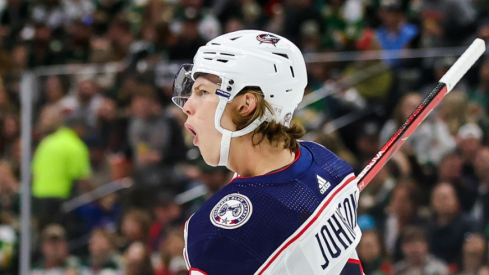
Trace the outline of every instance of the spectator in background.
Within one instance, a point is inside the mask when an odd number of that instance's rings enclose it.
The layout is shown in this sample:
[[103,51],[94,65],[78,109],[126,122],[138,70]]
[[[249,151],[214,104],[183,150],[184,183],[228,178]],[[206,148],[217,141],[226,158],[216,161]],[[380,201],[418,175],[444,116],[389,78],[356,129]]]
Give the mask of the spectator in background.
[[2,120],[9,114],[17,111],[17,108],[16,108],[14,103],[11,98],[11,97],[7,91],[2,78],[0,76],[0,119]]
[[367,213],[374,219],[376,224],[382,225],[385,221],[387,214],[386,209],[390,202],[393,190],[397,184],[397,180],[392,174],[391,170],[394,165],[392,162],[388,162],[376,175],[370,182],[361,195],[359,199],[359,213],[362,212]]
[[[420,125],[403,146],[401,151],[413,156],[418,163],[422,165],[434,165],[438,164],[442,156],[451,151],[455,148],[455,142],[448,130],[447,126],[442,120],[437,118],[431,119],[429,118]],[[382,128],[380,134],[380,143],[385,144],[388,140],[402,125],[421,102],[423,98],[419,93],[412,92],[405,95],[401,98],[395,109],[391,119],[386,122]]]
[[35,212],[37,215],[41,227],[47,223],[56,222],[61,222],[59,209],[63,201],[69,198],[72,194],[73,183],[77,182],[79,193],[84,193],[91,189],[90,177],[91,173],[88,148],[81,139],[85,135],[86,129],[85,123],[80,119],[73,117],[67,117],[64,122],[64,125],[55,132],[45,137],[36,149],[32,162],[32,167],[33,181],[32,190],[34,198]]
[[[192,165],[187,165],[185,168],[185,183],[187,190],[180,194],[189,199],[181,202],[184,216],[189,216],[194,213],[200,208],[202,204],[230,182],[232,175],[228,169],[224,167],[214,167],[207,165],[200,156]],[[185,194],[190,195],[190,197],[185,195]]]
[[72,31],[70,34],[68,41],[65,42],[62,49],[63,63],[72,64],[87,63],[90,59],[91,54],[92,50],[90,41],[93,34],[92,29],[91,23],[91,18],[88,17],[81,20],[77,20],[72,23],[70,28]]
[[363,168],[365,164],[369,162],[373,156],[377,153],[380,148],[379,139],[379,124],[373,121],[368,121],[362,125],[360,131],[357,132],[357,136],[355,138],[356,151],[358,161],[357,166],[355,170],[357,173]]
[[[9,51],[4,47],[3,42],[4,44],[2,37],[7,34],[6,33],[6,28],[5,28],[0,25],[0,76],[3,75],[7,74],[10,69],[11,69],[12,65],[10,61],[11,59],[9,56]],[[1,15],[1,10],[0,13]]]
[[462,160],[460,156],[454,152],[452,152],[445,155],[441,160],[438,167],[437,174],[437,178],[438,182],[448,182],[453,184],[461,179],[462,171]]
[[100,274],[109,275],[113,275],[120,274],[122,267],[122,257],[117,252],[117,243],[116,236],[102,228],[96,228],[91,232],[91,236],[89,242],[89,257],[83,265],[82,270],[80,275]]
[[473,5],[472,1],[447,0],[422,0],[417,12],[421,21],[423,34],[421,42],[424,48],[437,47],[443,47],[458,46],[468,44],[475,32],[477,15]]
[[401,236],[405,228],[411,225],[424,226],[426,222],[422,218],[418,216],[419,203],[418,202],[419,196],[417,183],[410,179],[403,178],[398,181],[392,192],[389,204],[386,208],[387,217],[383,228],[386,248],[387,251],[395,263],[401,259],[402,259],[402,253]]
[[474,203],[471,212],[472,217],[476,220],[480,221],[483,230],[487,230],[487,235],[489,238],[489,147],[485,146],[478,150],[474,163],[475,173],[478,179],[478,187],[476,193],[473,198]]
[[29,55],[27,43],[19,43],[21,44],[16,44],[13,48],[11,52],[11,58],[10,62],[12,66],[7,74],[10,78],[15,77],[13,78],[18,78],[28,67],[28,57]]
[[446,275],[450,274],[447,265],[442,261],[434,256],[429,254],[428,249],[428,241],[424,228],[412,226],[406,228],[402,233],[401,244],[404,257],[404,260],[397,262],[394,266],[395,275],[409,275],[413,274],[434,275]]
[[208,191],[206,198],[207,199],[211,197],[229,183],[232,177],[229,170],[223,167],[213,167],[208,165],[201,161],[198,165],[201,172],[200,179],[207,189]]
[[93,79],[84,77],[78,81],[77,90],[75,96],[69,96],[63,99],[60,103],[63,112],[75,117],[82,119],[90,128],[86,130],[89,130],[96,126],[97,120],[97,114],[102,102],[103,97],[99,94],[99,90],[97,85]]
[[42,108],[38,119],[34,129],[34,137],[33,135],[34,140],[37,144],[44,138],[48,135],[53,133],[61,127],[63,123],[64,115],[59,108]]
[[68,21],[86,19],[91,16],[95,8],[93,1],[73,0],[63,0],[61,4],[64,12],[66,15]]
[[459,129],[461,126],[472,121],[473,120],[469,112],[469,106],[467,98],[467,95],[463,92],[457,90],[453,90],[453,91],[446,95],[442,102],[438,105],[436,112],[437,118],[447,125],[448,131],[452,137],[456,137]]
[[104,137],[100,135],[96,132],[92,130],[84,139],[85,144],[88,146],[89,150],[90,160],[92,171],[92,179],[93,185],[98,187],[106,184],[112,182],[111,167],[109,159],[106,155],[107,146],[104,142]]
[[135,3],[130,6],[130,9],[133,9],[139,11],[140,20],[132,20],[132,29],[139,29],[141,32],[141,36],[146,36],[142,33],[148,29],[145,27],[156,25],[163,20],[168,23],[173,15],[175,5],[174,4],[178,5],[181,1],[179,3],[171,3],[164,1],[158,1],[150,0],[143,5],[139,5]]
[[43,98],[41,98],[40,102],[42,106],[41,112],[46,109],[50,109],[52,108],[61,111],[60,103],[64,96],[66,96],[69,90],[69,86],[66,79],[60,75],[51,75],[47,77],[47,78],[44,84],[43,94]]
[[486,58],[484,62],[481,66],[479,70],[479,81],[476,86],[472,87],[469,92],[469,101],[473,102],[480,109],[479,111],[485,114],[489,114],[489,59]]
[[149,253],[148,251],[142,242],[137,241],[131,244],[127,249],[124,254],[124,265],[125,267],[123,271],[123,275],[154,275],[154,269],[153,269]]
[[111,46],[111,50],[112,56],[111,61],[120,61],[128,55],[130,47],[134,40],[133,33],[132,35],[130,22],[122,16],[118,16],[109,23],[107,35]]
[[364,273],[371,275],[389,275],[394,274],[390,263],[386,262],[386,258],[385,251],[383,251],[383,244],[380,239],[380,235],[378,231],[374,230],[367,230],[362,232],[362,238],[358,246],[357,250],[359,258],[362,264]]
[[67,269],[71,268],[76,269],[80,268],[80,261],[77,257],[69,255],[67,238],[65,230],[60,224],[50,224],[42,231],[41,238],[41,251],[42,255],[40,260],[32,268],[31,275],[58,274],[62,274]]
[[17,113],[8,113],[3,119],[1,124],[1,128],[0,133],[3,139],[3,147],[2,149],[4,156],[10,156],[12,155],[16,145],[15,146],[16,140],[20,138],[20,119]]
[[[14,275],[18,274],[19,243],[19,239],[16,231],[16,227],[17,221],[14,221],[12,216],[8,212],[1,208],[0,217],[0,274],[5,275]],[[0,195],[4,191],[0,190]]]
[[483,265],[487,263],[487,241],[482,235],[476,234],[471,234],[466,237],[463,245],[462,252],[462,256],[458,265],[456,274],[461,275],[466,275],[477,274],[477,271],[481,269]]
[[[111,180],[115,180],[130,176],[132,172],[130,158],[130,150],[128,142],[128,126],[129,120],[127,115],[121,114],[118,111],[116,103],[113,99],[103,96],[102,101],[97,113],[97,124],[92,134],[92,138],[97,141],[98,146],[99,162],[101,165],[99,170],[105,177],[105,183]],[[107,163],[110,168],[110,173],[107,173],[106,169]]]
[[143,210],[139,209],[129,209],[124,215],[121,222],[121,231],[124,243],[123,249],[129,247],[132,243],[136,242],[140,242],[146,245],[148,243],[151,224],[153,222],[149,213]]
[[322,40],[322,47],[326,49],[345,50],[352,49],[355,41],[361,36],[363,28],[365,26],[364,1],[353,0],[335,0],[331,1],[325,1],[323,3],[316,1],[315,5],[322,5],[320,9],[324,11],[321,15],[323,19],[323,23],[320,29],[321,33],[324,33]]
[[98,37],[93,37],[90,41],[90,46],[91,50],[90,52],[89,61],[90,63],[101,64],[106,63],[112,61],[112,55],[110,42],[106,36],[96,36]]
[[11,150],[7,151],[4,155],[4,159],[9,162],[14,172],[14,174],[19,180],[20,176],[21,156],[21,139],[22,138],[18,137],[12,142],[12,145]]
[[126,9],[127,3],[123,0],[97,0],[93,1],[96,8],[94,12],[94,25],[98,25],[101,32],[98,32],[97,35],[101,35],[105,29],[106,32],[109,22],[113,21],[121,12],[125,7]]
[[33,5],[31,17],[36,22],[45,22],[49,28],[55,31],[59,31],[63,28],[66,23],[68,18],[61,4],[61,0],[46,0],[38,2]]
[[322,40],[321,25],[317,22],[313,20],[308,20],[302,24],[300,31],[300,36],[301,40],[300,42],[300,46],[304,54],[305,53],[313,53],[321,51],[321,44]]
[[450,265],[456,263],[460,257],[465,237],[467,233],[476,232],[478,227],[476,221],[461,212],[460,205],[455,189],[451,184],[442,182],[436,185],[432,192],[431,199],[431,203],[433,210],[433,216],[427,228],[429,243],[429,249],[432,254],[441,259]]
[[4,46],[8,48],[19,42],[19,34],[29,20],[30,19],[29,12],[29,2],[24,0],[7,0],[7,6],[4,11],[0,15],[0,25],[5,28]]
[[183,251],[185,242],[184,237],[183,231],[179,228],[170,228],[168,234],[162,242],[160,246],[160,255],[161,261],[160,265],[156,270],[156,275],[174,275],[187,274],[187,269],[185,261],[181,252]]
[[60,127],[63,118],[61,102],[68,92],[69,89],[67,81],[64,77],[57,75],[52,75],[47,77],[46,81],[44,82],[43,93],[38,100],[38,104],[37,109],[40,114],[35,127],[34,139],[38,142],[47,135],[52,133]]
[[96,228],[100,228],[112,232],[116,231],[122,215],[122,207],[117,194],[112,193],[106,195],[93,203],[86,204],[74,210],[79,225],[80,231],[86,232],[90,232]]
[[174,44],[169,47],[168,52],[169,59],[172,61],[177,60],[185,60],[189,61],[193,59],[193,56],[200,46],[203,46],[206,42],[199,32],[199,19],[195,17],[187,16],[182,21],[181,31],[179,31],[177,35],[177,40]]
[[[416,26],[407,22],[405,15],[405,8],[403,5],[401,0],[381,0],[379,15],[382,25],[376,29],[375,34],[379,45],[382,50],[402,50],[411,47],[412,41],[415,39],[419,32]],[[395,54],[395,55],[383,53],[383,60],[392,68],[398,69],[398,68],[402,67],[402,62],[399,58],[401,54]]]
[[[472,208],[474,204],[474,198],[476,197],[477,189],[477,181],[474,179],[463,175],[462,170],[462,159],[460,155],[455,152],[451,152],[453,153],[449,153],[443,157],[438,166],[437,173],[437,179],[433,182],[447,182],[453,185],[455,188],[460,201],[461,206],[461,210],[465,212],[469,212]],[[431,187],[429,190],[431,191]]]
[[283,35],[292,41],[294,44],[299,45],[304,44],[300,42],[304,40],[302,36],[304,27],[310,26],[314,26],[319,28],[319,32],[324,33],[324,26],[323,19],[321,15],[314,5],[314,1],[310,0],[293,0],[284,2],[284,16],[285,16],[283,28]]
[[487,1],[484,0],[478,1],[484,8],[480,8],[478,9],[481,15],[486,16],[480,21],[477,32],[477,37],[483,39],[487,43],[489,40],[489,17],[487,16],[489,12],[485,12],[484,9],[488,10],[489,9],[487,3]]
[[107,97],[103,97],[100,105],[97,111],[97,121],[95,129],[96,135],[102,139],[103,148],[106,148],[107,152],[105,153],[125,153],[128,149],[127,131],[128,123],[127,117],[118,114],[117,106],[114,100]]
[[14,174],[12,167],[8,162],[4,160],[0,160],[0,215],[4,221],[9,220],[8,224],[16,224],[20,214],[20,203],[19,184],[18,180]]
[[[214,15],[214,12],[206,9],[204,6],[205,2],[204,0],[182,0],[177,5],[173,15],[172,25],[171,28],[177,33],[181,33],[185,31],[184,28],[185,21],[189,19],[195,19],[199,36],[206,41],[208,41],[216,37],[221,34],[221,24]],[[242,5],[246,5],[246,3],[242,3]]]
[[469,178],[474,179],[476,178],[474,168],[474,164],[478,151],[481,149],[482,145],[483,132],[477,124],[473,123],[466,123],[459,128],[457,135],[457,150],[459,155],[461,156],[463,165],[462,170],[463,175]]
[[[282,3],[277,1],[269,3],[269,8],[270,8],[268,13],[269,19],[264,25],[263,29],[267,30],[273,33],[283,33],[282,29],[285,26],[284,7]],[[224,33],[241,30],[245,28],[244,22],[236,18],[235,19],[231,18],[230,20],[225,20]]]
[[162,108],[156,97],[152,88],[149,87],[132,96],[131,109],[133,115],[129,122],[129,143],[134,159],[134,175],[135,183],[133,195],[134,202],[136,206],[149,208],[154,202],[159,191],[170,192],[175,192],[174,166],[184,158],[186,150],[183,142],[182,131],[180,126],[172,115]]
[[30,54],[28,60],[29,67],[45,66],[48,65],[58,64],[61,60],[60,61],[61,56],[55,54],[55,53],[50,47],[50,43],[52,39],[52,31],[44,22],[39,22],[34,25],[34,35],[30,44],[31,47],[29,48]]
[[153,207],[153,212],[154,220],[150,228],[149,235],[149,247],[151,252],[155,252],[159,250],[159,247],[163,239],[167,237],[168,231],[171,227],[176,225],[181,222],[178,218],[180,217],[182,212],[180,206],[174,201],[172,196],[167,194],[159,194],[157,201]]
[[489,275],[489,266],[487,265],[486,265],[482,267],[478,270],[477,275]]
[[[360,54],[360,59],[354,61],[345,68],[343,77],[338,81],[341,86],[353,86],[361,96],[365,98],[369,104],[377,104],[381,102],[386,105],[390,105],[388,101],[395,98],[396,103],[399,97],[395,95],[400,93],[400,89],[392,90],[394,83],[394,71],[382,60],[370,60],[368,56],[370,51],[377,51],[382,49],[373,29],[365,28],[357,41],[356,39],[356,50],[358,50]],[[386,112],[389,113],[391,107],[386,106]],[[363,61],[363,56],[368,57]]]
[[[157,74],[159,70],[156,66],[169,68],[167,62],[161,62],[168,60],[168,54],[167,50],[170,44],[174,43],[174,35],[170,32],[167,22],[161,21],[154,25],[148,23],[149,19],[145,19],[144,23],[141,28],[140,39],[132,43],[130,49],[130,55],[126,58],[129,62],[124,74],[133,78],[140,82],[150,83],[154,83],[159,87],[161,87],[160,79],[154,74]],[[170,96],[165,96],[163,92],[159,92],[157,96],[161,97],[162,102],[171,101]],[[162,4],[162,2],[152,1],[152,3],[158,3]],[[149,5],[145,7],[148,9]]]
[[[141,83],[133,76],[125,73],[121,73],[117,75],[117,81],[115,81],[114,86],[115,98],[117,105],[119,109],[126,109],[130,110],[131,100],[133,99],[133,95],[140,93],[144,94],[151,93],[147,91],[152,89],[152,87],[146,84]],[[129,112],[128,116],[133,116],[133,114]]]
[[[29,57],[30,53],[29,50],[29,46],[26,42],[21,44],[16,44],[10,52],[10,61],[9,59],[10,66],[8,70],[5,74],[1,74],[1,77],[3,77],[3,85],[5,88],[11,102],[16,109],[14,110],[18,110],[20,103],[20,90],[21,78],[25,70],[28,69]],[[0,25],[0,30],[2,28]]]

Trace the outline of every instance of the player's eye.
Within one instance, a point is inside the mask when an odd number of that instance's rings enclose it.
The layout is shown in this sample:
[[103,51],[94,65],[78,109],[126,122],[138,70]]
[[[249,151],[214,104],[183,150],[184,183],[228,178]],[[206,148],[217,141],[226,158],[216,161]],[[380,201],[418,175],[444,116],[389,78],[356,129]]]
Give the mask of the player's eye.
[[197,90],[193,90],[192,95],[198,97],[202,96],[203,94],[204,96],[204,91],[199,89]]

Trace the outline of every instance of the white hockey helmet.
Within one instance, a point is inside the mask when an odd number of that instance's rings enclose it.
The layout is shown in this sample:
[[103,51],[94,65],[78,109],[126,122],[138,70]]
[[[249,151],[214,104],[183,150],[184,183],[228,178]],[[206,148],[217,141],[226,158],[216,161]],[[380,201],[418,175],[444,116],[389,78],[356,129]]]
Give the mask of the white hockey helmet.
[[[243,30],[222,35],[210,41],[204,46],[200,47],[194,58],[194,63],[182,66],[174,81],[174,93],[173,100],[178,106],[182,107],[190,96],[192,83],[202,73],[217,75],[221,80],[221,89],[216,91],[220,98],[220,103],[215,118],[215,126],[224,135],[221,144],[221,159],[219,165],[227,165],[227,155],[223,156],[223,146],[230,142],[230,138],[244,135],[251,132],[264,122],[273,120],[284,125],[289,126],[294,111],[302,99],[307,82],[307,74],[305,62],[302,54],[298,47],[286,38],[272,33],[256,30]],[[226,103],[230,102],[245,87],[259,87],[263,93],[265,100],[273,107],[273,113],[268,112],[262,117],[253,122],[247,127],[239,131],[231,132],[222,128],[220,122]]]

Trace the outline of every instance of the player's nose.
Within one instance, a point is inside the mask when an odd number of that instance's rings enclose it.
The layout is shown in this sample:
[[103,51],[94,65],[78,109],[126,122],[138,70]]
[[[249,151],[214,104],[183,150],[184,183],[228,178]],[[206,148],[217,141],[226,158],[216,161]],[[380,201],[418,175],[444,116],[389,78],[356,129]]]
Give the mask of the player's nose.
[[182,109],[183,109],[184,113],[188,115],[192,115],[194,112],[194,107],[192,103],[192,100],[188,99],[185,103]]

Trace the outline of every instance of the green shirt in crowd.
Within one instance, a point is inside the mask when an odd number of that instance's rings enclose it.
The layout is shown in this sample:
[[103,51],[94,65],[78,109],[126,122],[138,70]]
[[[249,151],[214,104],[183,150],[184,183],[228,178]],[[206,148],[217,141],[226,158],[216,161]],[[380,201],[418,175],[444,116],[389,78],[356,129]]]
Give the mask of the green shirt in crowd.
[[55,132],[45,137],[41,142],[35,152],[32,164],[33,182],[32,191],[34,196],[38,198],[56,198],[65,199],[70,196],[73,181],[80,179],[85,179],[89,177],[91,173],[89,154],[88,148],[72,129],[63,127]]

